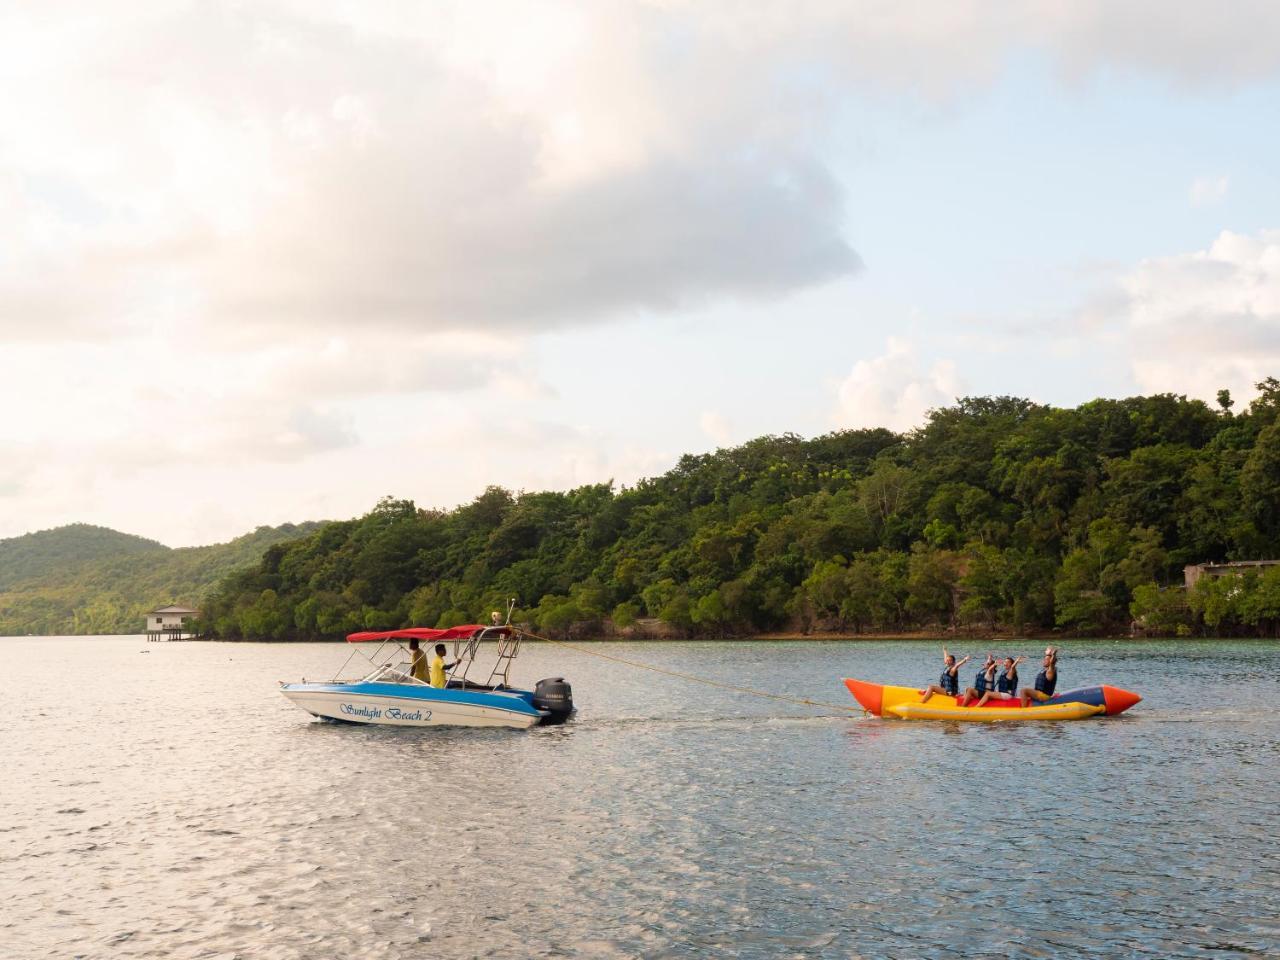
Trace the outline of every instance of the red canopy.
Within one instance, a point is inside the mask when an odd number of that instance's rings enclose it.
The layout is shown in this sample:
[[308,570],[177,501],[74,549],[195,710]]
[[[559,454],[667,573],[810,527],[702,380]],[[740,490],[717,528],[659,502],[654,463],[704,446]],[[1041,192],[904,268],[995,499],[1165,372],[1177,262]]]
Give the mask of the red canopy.
[[[417,627],[387,631],[369,631],[352,633],[346,637],[348,642],[380,641],[390,639],[417,639],[421,641],[435,641],[468,639],[478,631],[491,628],[478,624],[460,625],[443,629],[437,629]],[[494,628],[508,631],[508,627]]]

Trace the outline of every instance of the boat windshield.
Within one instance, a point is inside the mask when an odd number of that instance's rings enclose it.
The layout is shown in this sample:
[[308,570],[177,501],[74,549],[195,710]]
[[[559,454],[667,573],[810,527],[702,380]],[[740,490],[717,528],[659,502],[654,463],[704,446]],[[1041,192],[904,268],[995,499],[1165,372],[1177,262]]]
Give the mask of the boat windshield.
[[362,682],[405,683],[420,685],[426,685],[423,681],[413,676],[409,671],[409,664],[405,662],[394,664],[388,661],[376,667],[368,674],[361,678]]

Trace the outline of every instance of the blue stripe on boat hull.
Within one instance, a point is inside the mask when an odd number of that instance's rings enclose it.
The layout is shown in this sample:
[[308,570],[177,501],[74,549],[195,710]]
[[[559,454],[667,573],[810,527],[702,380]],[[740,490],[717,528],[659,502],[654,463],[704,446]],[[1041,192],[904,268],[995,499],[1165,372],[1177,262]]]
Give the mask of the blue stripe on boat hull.
[[543,713],[532,705],[532,692],[520,690],[493,691],[431,687],[412,684],[394,684],[371,682],[350,683],[292,683],[283,685],[281,689],[283,693],[315,693],[362,697],[374,697],[399,700],[427,706],[434,704],[454,704],[489,708],[528,717],[542,718]]
[[1065,691],[1058,694],[1046,701],[1038,701],[1038,705],[1047,705],[1069,703],[1083,703],[1095,706],[1106,707],[1105,696],[1101,686],[1094,686]]

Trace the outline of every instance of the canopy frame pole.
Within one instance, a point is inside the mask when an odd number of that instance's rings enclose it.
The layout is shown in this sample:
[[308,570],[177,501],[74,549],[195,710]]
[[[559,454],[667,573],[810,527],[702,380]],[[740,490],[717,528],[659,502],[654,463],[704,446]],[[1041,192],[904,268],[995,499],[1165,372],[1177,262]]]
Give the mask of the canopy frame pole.
[[[446,682],[446,687],[449,680],[460,680],[465,690],[467,673],[475,661],[479,639],[484,630],[477,630],[469,640],[461,656],[455,663]],[[463,662],[464,657],[467,665],[462,670],[461,676],[458,675],[458,668]]]
[[340,676],[349,664],[356,654],[357,652],[361,652],[358,647],[352,646],[351,652],[340,668],[335,673],[331,682],[339,682]]

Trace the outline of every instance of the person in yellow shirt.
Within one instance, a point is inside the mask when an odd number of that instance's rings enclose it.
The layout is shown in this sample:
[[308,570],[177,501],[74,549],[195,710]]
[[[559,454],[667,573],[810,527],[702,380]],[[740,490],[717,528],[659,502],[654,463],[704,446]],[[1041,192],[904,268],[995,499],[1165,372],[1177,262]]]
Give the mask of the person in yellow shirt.
[[414,678],[425,683],[429,681],[429,670],[427,657],[421,649],[417,638],[410,638],[409,647],[411,659],[410,664],[410,675]]
[[433,687],[442,688],[446,687],[446,671],[455,667],[457,662],[446,664],[444,658],[448,648],[442,642],[435,646],[435,655],[430,664],[430,683]]

